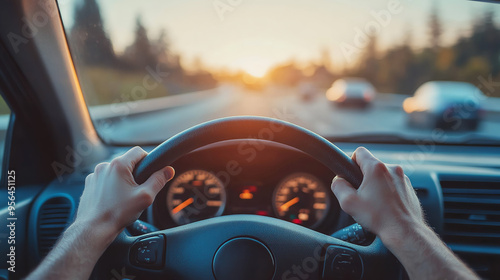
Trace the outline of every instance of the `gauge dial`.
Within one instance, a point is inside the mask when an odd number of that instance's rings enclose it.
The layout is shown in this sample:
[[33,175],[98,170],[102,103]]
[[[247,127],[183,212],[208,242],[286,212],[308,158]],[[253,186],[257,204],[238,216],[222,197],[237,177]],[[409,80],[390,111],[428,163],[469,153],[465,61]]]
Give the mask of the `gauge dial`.
[[221,215],[224,209],[226,201],[226,195],[223,183],[217,177],[211,173],[203,170],[191,170],[181,174],[174,179],[167,192],[167,208],[173,220],[180,225],[189,223]]
[[330,205],[330,197],[324,185],[315,177],[309,174],[301,173],[295,173],[286,178],[279,184],[274,193],[273,200],[273,206],[276,213],[280,218],[294,223],[313,228],[317,227],[324,219],[327,215]]

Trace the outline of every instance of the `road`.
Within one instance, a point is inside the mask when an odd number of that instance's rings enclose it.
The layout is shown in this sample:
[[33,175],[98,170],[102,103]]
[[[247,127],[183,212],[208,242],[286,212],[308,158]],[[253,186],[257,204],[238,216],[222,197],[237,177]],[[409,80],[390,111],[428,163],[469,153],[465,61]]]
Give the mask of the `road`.
[[366,109],[340,108],[331,105],[325,98],[323,94],[318,94],[310,101],[302,101],[298,94],[282,88],[268,88],[259,92],[247,90],[231,86],[223,86],[217,89],[217,94],[192,104],[149,113],[137,114],[109,122],[101,122],[97,124],[98,129],[105,140],[118,143],[149,143],[160,142],[185,129],[205,121],[228,116],[247,115],[265,116],[277,118],[292,122],[307,128],[324,136],[341,136],[363,134],[398,134],[411,139],[424,139],[428,141],[461,141],[469,137],[491,137],[497,135],[500,130],[500,114],[488,115],[476,132],[449,131],[444,134],[431,129],[426,130],[409,128],[406,124],[406,115],[401,106],[402,98],[396,95],[382,94],[374,102],[373,106]]

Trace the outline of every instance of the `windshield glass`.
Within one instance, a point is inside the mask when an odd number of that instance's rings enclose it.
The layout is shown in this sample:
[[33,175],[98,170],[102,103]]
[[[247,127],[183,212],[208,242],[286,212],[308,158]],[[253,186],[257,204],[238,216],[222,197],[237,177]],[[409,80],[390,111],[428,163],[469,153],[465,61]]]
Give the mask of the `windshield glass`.
[[189,127],[216,118],[239,115],[267,116],[295,123],[331,139],[350,141],[432,140],[438,142],[475,144],[500,142],[500,5],[475,1],[455,0],[432,1],[380,0],[353,1],[345,0],[313,1],[291,0],[205,0],[135,1],[64,0],[59,2],[62,19],[82,90],[95,126],[101,137],[109,143],[151,143],[160,142]]

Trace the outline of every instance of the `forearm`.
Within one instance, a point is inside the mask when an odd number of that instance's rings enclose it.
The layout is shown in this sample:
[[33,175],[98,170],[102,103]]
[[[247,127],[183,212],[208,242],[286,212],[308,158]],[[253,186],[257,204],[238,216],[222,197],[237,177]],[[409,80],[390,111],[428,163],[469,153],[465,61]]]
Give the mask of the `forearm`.
[[383,242],[400,261],[407,271],[411,279],[479,279],[463,262],[454,255],[451,251],[438,237],[429,227],[422,223],[407,228],[401,238],[382,238]]
[[71,225],[64,233],[62,237],[51,252],[47,256],[37,269],[30,274],[27,279],[88,279],[97,261],[104,251],[116,236],[104,228],[93,228],[86,224],[77,222]]

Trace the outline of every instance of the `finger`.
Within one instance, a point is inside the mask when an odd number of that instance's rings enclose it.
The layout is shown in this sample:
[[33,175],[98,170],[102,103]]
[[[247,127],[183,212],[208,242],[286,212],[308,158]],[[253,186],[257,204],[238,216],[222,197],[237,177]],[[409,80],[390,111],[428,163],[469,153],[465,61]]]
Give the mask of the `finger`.
[[116,159],[126,166],[128,169],[132,171],[137,163],[143,159],[148,153],[138,146],[135,146],[124,154]]
[[408,176],[404,175],[404,180],[407,186],[408,186],[413,189],[411,182]]
[[409,193],[413,196],[417,198],[418,198],[417,195],[416,189],[412,186],[411,182],[408,176],[404,175],[404,184],[407,191]]
[[371,152],[364,147],[360,147],[355,150],[355,151],[352,156],[352,159],[357,163],[361,170],[363,174],[367,174],[371,171],[369,169],[374,162],[380,162],[380,160],[375,157]]
[[388,171],[389,171],[391,180],[395,183],[396,186],[399,186],[399,188],[404,187],[405,183],[405,176],[403,168],[399,165],[395,164],[386,164]]
[[86,186],[90,184],[90,182],[93,178],[94,177],[94,173],[90,173],[85,179],[85,184]]
[[152,174],[139,188],[144,189],[144,191],[150,192],[148,193],[154,197],[155,197],[160,190],[164,187],[167,182],[173,178],[175,174],[175,170],[170,166],[168,166]]
[[342,209],[348,214],[353,215],[356,208],[358,208],[359,200],[357,192],[349,182],[339,177],[335,177],[332,183],[331,189],[337,198]]
[[97,174],[103,173],[106,168],[109,164],[110,163],[104,162],[97,164],[94,169],[94,173]]

